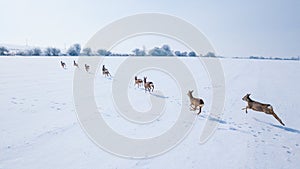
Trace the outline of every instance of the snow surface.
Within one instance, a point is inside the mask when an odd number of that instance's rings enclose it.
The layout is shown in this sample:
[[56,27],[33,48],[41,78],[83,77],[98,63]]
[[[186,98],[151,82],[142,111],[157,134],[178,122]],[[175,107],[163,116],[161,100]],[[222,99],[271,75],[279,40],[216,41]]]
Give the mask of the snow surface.
[[[51,169],[55,168],[72,169],[91,169],[98,168],[113,169],[117,168],[126,169],[169,168],[174,169],[195,168],[299,168],[300,162],[300,103],[300,61],[292,61],[220,59],[224,69],[226,84],[226,98],[224,114],[221,120],[208,116],[210,105],[212,89],[204,68],[193,58],[181,58],[189,67],[194,74],[199,87],[198,92],[204,100],[205,104],[202,114],[198,116],[193,128],[187,137],[177,146],[165,154],[152,158],[139,160],[135,159],[121,158],[102,150],[89,139],[82,129],[78,121],[73,101],[73,93],[72,88],[74,68],[72,64],[74,57],[0,57],[0,169],[17,169],[21,168],[40,169]],[[150,71],[138,72],[140,78],[144,75],[148,75],[149,80],[155,82],[157,89],[164,91],[165,96],[160,99],[165,99],[167,113],[148,125],[131,124],[115,111],[111,99],[111,85],[115,79],[103,77],[99,70],[95,79],[95,100],[103,112],[102,116],[114,130],[129,137],[142,138],[156,136],[167,130],[176,120],[182,103],[188,105],[188,98],[185,94],[182,98],[175,81],[166,74]],[[247,93],[251,93],[254,100],[272,104],[277,114],[287,126],[282,126],[272,117],[262,113],[249,110],[248,114],[241,110],[247,104],[240,99]],[[150,107],[149,94],[129,83],[128,96],[131,104],[139,111],[147,111]],[[215,133],[209,141],[204,144],[199,144],[199,138],[206,120],[214,120],[220,124]],[[114,57],[105,59],[104,63],[113,75],[125,58]],[[67,70],[62,69],[60,65],[60,59],[67,63]],[[188,110],[186,113],[197,113]]]

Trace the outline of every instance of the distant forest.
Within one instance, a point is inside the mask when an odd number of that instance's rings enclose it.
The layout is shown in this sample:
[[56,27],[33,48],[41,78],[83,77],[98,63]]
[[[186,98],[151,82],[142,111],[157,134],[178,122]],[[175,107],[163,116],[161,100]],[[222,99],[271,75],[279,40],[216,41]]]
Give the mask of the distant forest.
[[[112,53],[112,52],[105,49],[100,49],[96,51],[92,51],[92,49],[90,48],[82,48],[80,44],[74,44],[67,49],[68,50],[62,51],[61,49],[53,47],[49,47],[44,49],[42,49],[38,47],[31,47],[33,48],[28,47],[25,49],[10,49],[4,46],[0,46],[0,55],[11,56],[189,56],[193,57],[197,56],[195,52],[191,51],[189,52],[183,51],[173,51],[170,47],[169,45],[164,45],[160,47],[154,47],[154,48],[147,51],[145,49],[141,49],[137,48],[132,51],[130,52],[132,53]],[[211,56],[215,54],[209,53],[207,54]]]
[[[62,50],[58,48],[52,47],[48,47],[43,49],[38,47],[26,47],[26,49],[9,48],[4,46],[0,46],[0,56],[167,56],[190,57],[200,57],[223,58],[227,58],[229,57],[217,56],[213,52],[209,52],[206,54],[202,54],[198,55],[193,51],[188,51],[190,52],[185,51],[173,50],[170,46],[166,44],[159,47],[155,47],[147,51],[145,49],[141,49],[137,48],[131,51],[131,53],[113,53],[105,49],[99,49],[93,52],[91,48],[82,48],[80,44],[76,43],[71,46],[66,50]],[[284,58],[278,57],[251,56],[250,56],[248,57],[231,57],[234,59],[257,59],[280,60],[300,60],[300,56],[288,57]]]

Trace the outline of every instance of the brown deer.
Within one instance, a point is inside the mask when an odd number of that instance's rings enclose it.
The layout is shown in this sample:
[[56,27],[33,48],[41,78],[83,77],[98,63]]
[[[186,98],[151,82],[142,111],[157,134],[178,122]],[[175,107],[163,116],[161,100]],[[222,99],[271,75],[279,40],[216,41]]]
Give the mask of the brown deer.
[[201,112],[201,110],[204,105],[204,101],[202,99],[198,98],[194,98],[192,94],[193,92],[193,90],[189,91],[188,91],[187,95],[189,96],[190,100],[190,110],[191,110],[195,111],[199,106],[199,112],[197,114],[198,116]]
[[73,60],[73,65],[78,68],[79,68],[78,62],[77,64],[75,61],[76,60]]
[[85,69],[88,73],[89,72],[90,66],[86,64],[85,65]]
[[104,64],[102,67],[102,72],[104,75],[104,71],[108,70],[104,67],[106,66]]
[[104,73],[105,77],[111,76],[110,72],[107,70],[105,70]]
[[276,118],[279,121],[280,125],[281,123],[284,127],[285,125],[279,117],[274,113],[273,108],[270,104],[265,104],[252,100],[250,97],[251,94],[246,94],[242,99],[242,100],[247,102],[249,104],[244,108],[241,110],[245,110],[248,114],[247,109],[251,109],[256,111],[263,112],[269,115],[271,115]]
[[145,93],[146,93],[147,89],[150,93],[152,88],[152,93],[154,89],[154,85],[153,82],[147,82],[147,77],[144,77],[144,83]]
[[107,68],[105,68],[105,65],[103,65],[102,70],[103,75],[105,75],[105,77],[111,76],[111,75]]
[[61,63],[62,68],[66,69],[66,62],[65,64],[62,60],[60,63]]
[[136,75],[135,77],[135,82],[134,86],[138,85],[138,88],[142,85],[143,81],[142,79],[138,79]]

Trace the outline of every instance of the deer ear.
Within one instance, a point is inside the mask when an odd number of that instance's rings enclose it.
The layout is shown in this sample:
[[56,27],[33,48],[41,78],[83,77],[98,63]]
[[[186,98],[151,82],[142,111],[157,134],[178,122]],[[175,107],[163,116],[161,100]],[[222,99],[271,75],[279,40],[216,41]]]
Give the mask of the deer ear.
[[194,90],[191,90],[191,92],[194,92]]

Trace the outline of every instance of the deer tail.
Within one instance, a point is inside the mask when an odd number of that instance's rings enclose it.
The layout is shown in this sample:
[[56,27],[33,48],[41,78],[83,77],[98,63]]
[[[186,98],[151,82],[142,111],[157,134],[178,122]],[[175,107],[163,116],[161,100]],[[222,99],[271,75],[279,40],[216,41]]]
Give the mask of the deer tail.
[[269,104],[267,108],[270,109],[274,114],[273,110],[273,107],[270,105]]

